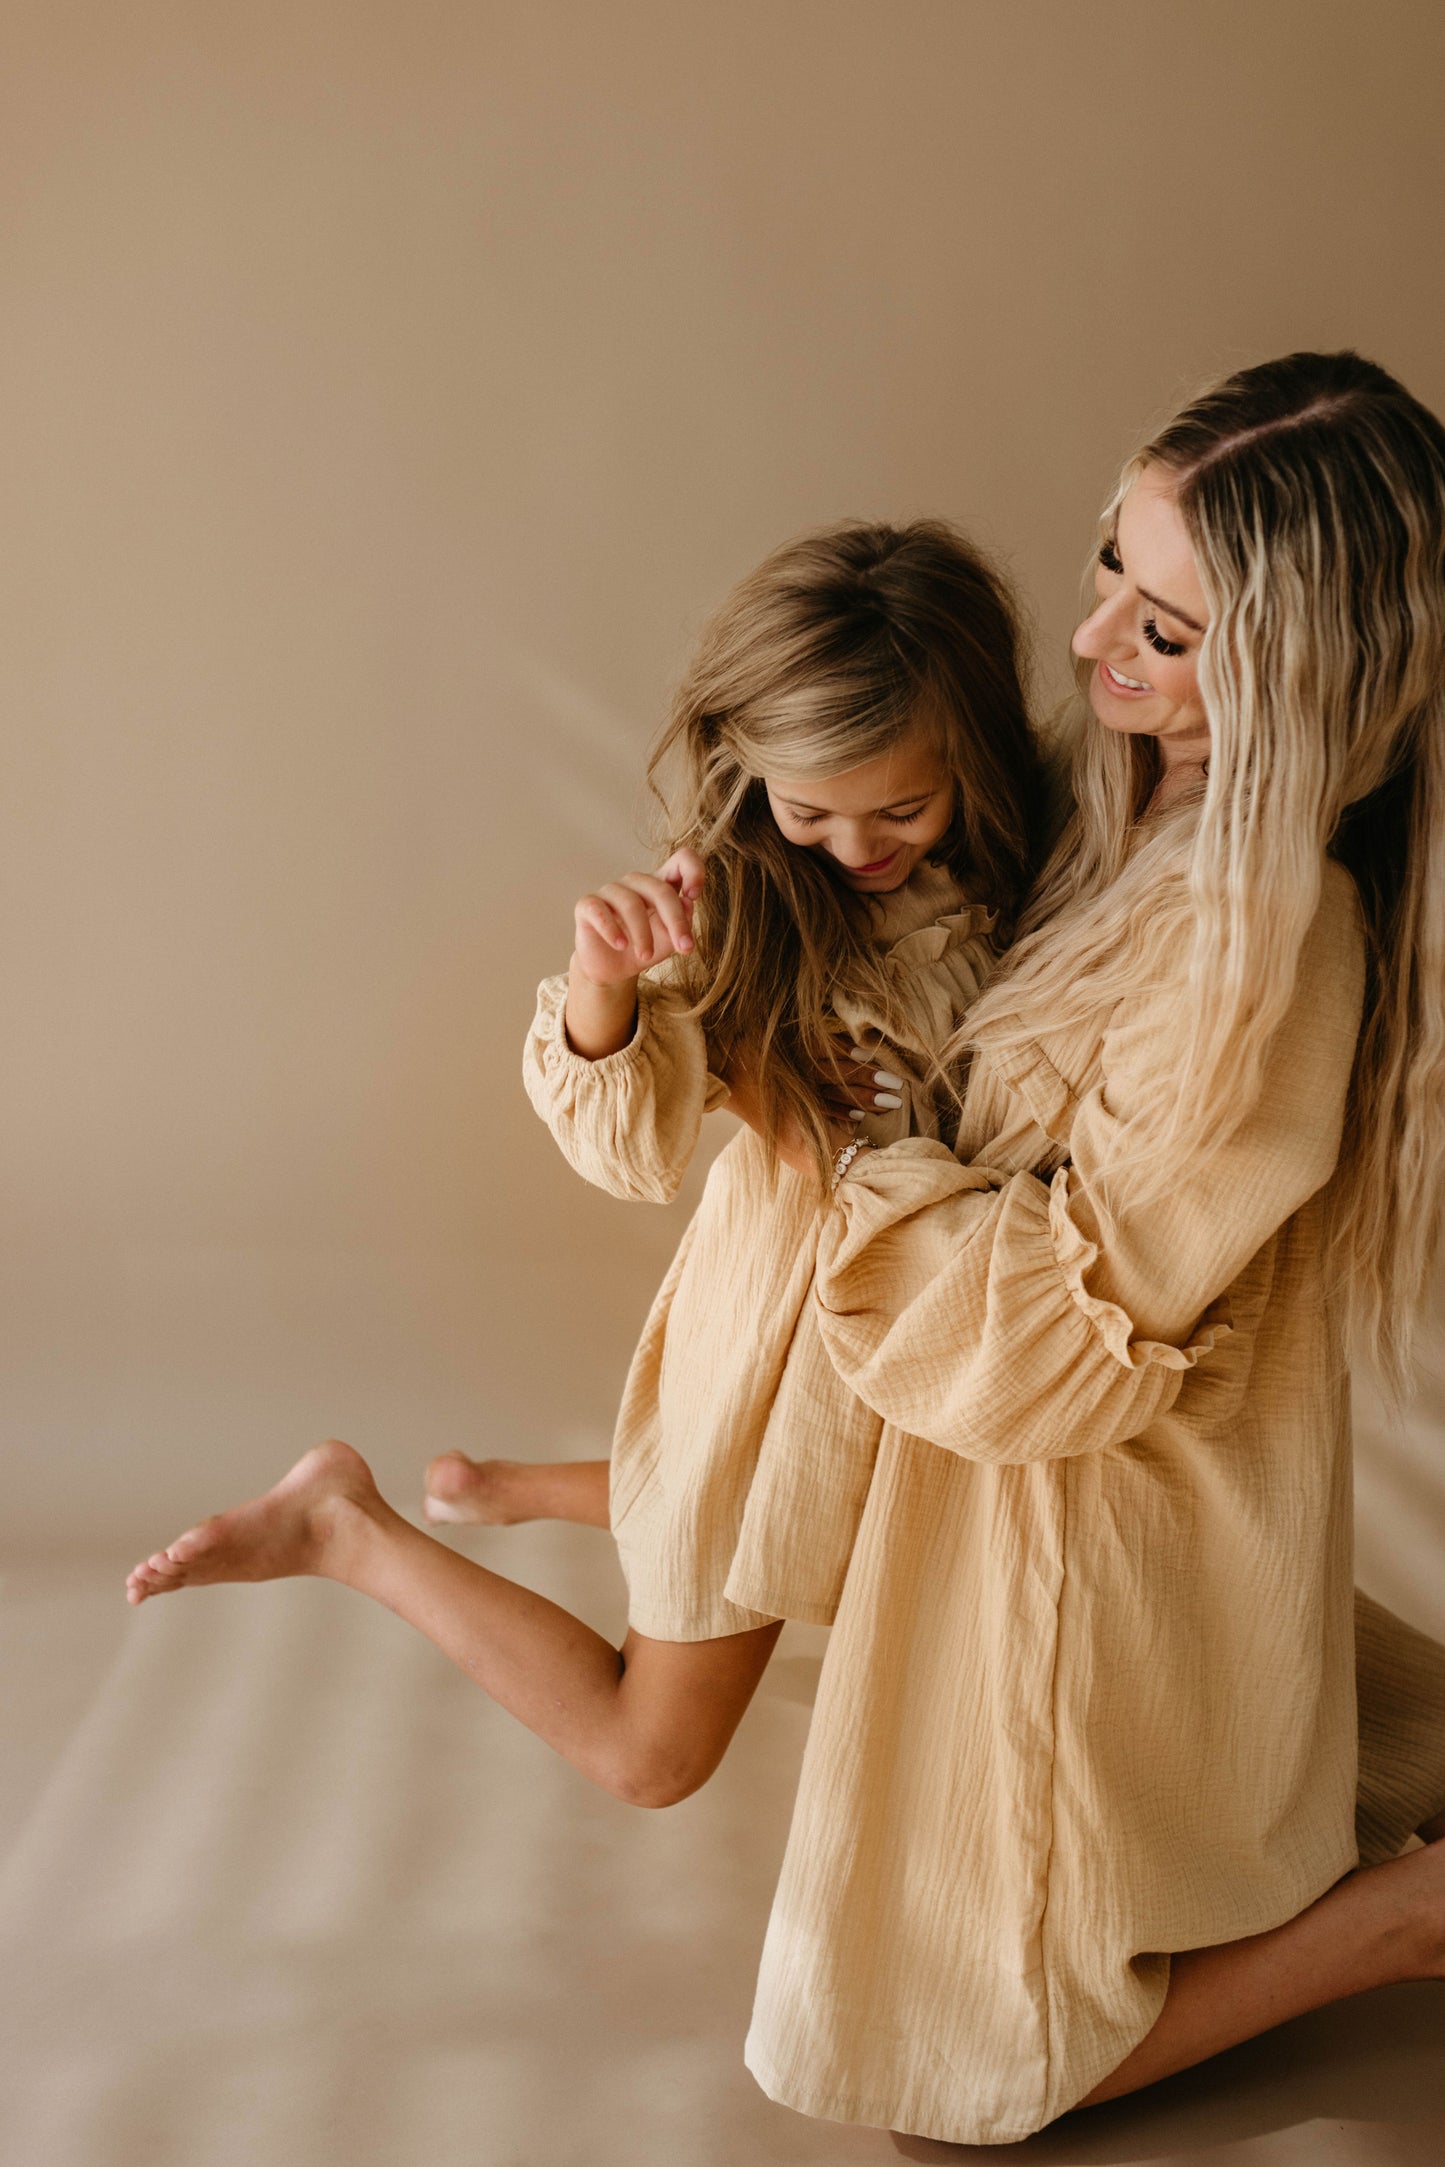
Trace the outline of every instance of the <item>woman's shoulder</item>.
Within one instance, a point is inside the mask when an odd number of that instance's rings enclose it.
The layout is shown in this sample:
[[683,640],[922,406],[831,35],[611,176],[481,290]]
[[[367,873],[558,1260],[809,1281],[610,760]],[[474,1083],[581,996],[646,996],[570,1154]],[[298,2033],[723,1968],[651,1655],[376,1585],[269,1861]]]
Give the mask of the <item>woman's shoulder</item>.
[[[1078,1101],[1112,1072],[1135,1067],[1163,1072],[1187,1050],[1194,1021],[1195,920],[1183,882],[1174,891],[1157,893],[1155,911],[1135,911],[1128,926],[1122,974],[1127,982],[1113,987],[1094,1009],[1060,1017],[1041,1011],[1000,1045],[990,1045],[987,1028],[982,1035],[991,1067],[1026,1099],[1048,1134],[1063,1135]],[[1364,927],[1359,895],[1347,868],[1326,859],[1316,909],[1299,951],[1293,997],[1280,1031],[1291,1043],[1354,1042],[1363,995]]]

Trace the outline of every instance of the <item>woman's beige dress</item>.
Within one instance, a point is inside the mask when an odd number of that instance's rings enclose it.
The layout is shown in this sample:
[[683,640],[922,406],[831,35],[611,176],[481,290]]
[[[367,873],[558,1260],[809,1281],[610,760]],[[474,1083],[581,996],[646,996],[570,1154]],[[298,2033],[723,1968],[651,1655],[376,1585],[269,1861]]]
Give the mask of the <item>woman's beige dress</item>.
[[[926,1140],[860,1156],[820,1237],[813,1321],[838,1372],[884,1421],[883,1437],[826,1659],[784,1868],[767,1936],[747,2061],[769,2095],[806,2113],[980,2144],[1023,2138],[1081,2099],[1149,2031],[1163,2005],[1171,1952],[1231,1940],[1287,1921],[1356,1864],[1357,1759],[1348,1385],[1335,1281],[1324,1255],[1325,1190],[1335,1167],[1362,1003],[1363,932],[1352,882],[1333,865],[1258,1103],[1225,1149],[1135,1210],[1126,1160],[1114,1159],[1106,1215],[1098,1175],[1186,1024],[1183,979],[1084,1028],[976,1057],[956,1156]],[[1397,1849],[1442,1773],[1441,1740],[1408,1742],[1392,1757],[1387,1728],[1372,1786],[1373,1842]],[[1367,1605],[1379,1678],[1395,1689],[1401,1649],[1440,1707],[1439,1651]]]
[[[1347,1374],[1321,1231],[1362,1001],[1362,936],[1351,882],[1333,867],[1259,1105],[1224,1153],[1136,1214],[1116,1176],[1105,1221],[1096,1171],[1182,1025],[1180,986],[1076,1030],[975,1059],[956,1154],[925,1134],[861,1156],[829,1206],[784,1170],[775,1187],[748,1131],[724,1151],[647,1325],[617,1428],[612,1505],[637,1629],[664,1639],[703,1638],[787,1616],[835,1618],[746,2053],[768,2094],[803,2112],[969,2142],[1021,2139],[1076,2102],[1148,2032],[1167,1989],[1168,1952],[1249,1934],[1288,1919],[1358,1861],[1390,1856],[1445,1798],[1445,1651],[1352,1592]],[[637,1035],[623,1052],[589,1064],[565,1045],[562,980],[544,984],[525,1065],[532,1098],[578,1171],[618,1196],[670,1197],[720,1086],[665,977],[644,986]],[[976,918],[946,913],[892,938],[930,1046],[973,996],[985,959]],[[1360,1667],[1358,1850],[1354,1619]]]

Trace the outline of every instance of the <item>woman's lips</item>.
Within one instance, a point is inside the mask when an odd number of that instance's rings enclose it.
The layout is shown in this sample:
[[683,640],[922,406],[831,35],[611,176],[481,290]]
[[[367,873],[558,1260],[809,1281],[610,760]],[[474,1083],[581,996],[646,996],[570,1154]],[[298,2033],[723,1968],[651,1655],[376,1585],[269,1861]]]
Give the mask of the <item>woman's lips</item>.
[[1132,698],[1153,695],[1153,688],[1147,684],[1122,675],[1101,659],[1098,665],[1099,674],[1107,690],[1119,697]]
[[898,855],[898,849],[896,849],[882,860],[860,866],[845,866],[844,869],[850,876],[871,875],[885,871],[892,866]]

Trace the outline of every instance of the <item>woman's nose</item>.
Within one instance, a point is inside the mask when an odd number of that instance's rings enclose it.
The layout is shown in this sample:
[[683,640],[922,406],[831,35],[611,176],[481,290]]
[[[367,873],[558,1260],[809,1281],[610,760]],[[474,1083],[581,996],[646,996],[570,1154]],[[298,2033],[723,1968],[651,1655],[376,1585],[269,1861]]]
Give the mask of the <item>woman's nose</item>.
[[1101,602],[1077,627],[1071,643],[1073,652],[1084,659],[1099,660],[1110,645],[1116,645],[1123,625],[1123,614],[1115,598],[1111,597]]

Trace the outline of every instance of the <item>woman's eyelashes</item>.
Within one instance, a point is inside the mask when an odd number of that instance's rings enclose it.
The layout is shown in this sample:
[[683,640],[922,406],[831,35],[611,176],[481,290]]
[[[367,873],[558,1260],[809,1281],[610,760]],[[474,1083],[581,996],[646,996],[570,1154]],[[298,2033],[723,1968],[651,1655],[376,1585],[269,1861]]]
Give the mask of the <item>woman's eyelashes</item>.
[[[1186,645],[1169,640],[1159,632],[1155,618],[1145,618],[1142,628],[1143,637],[1159,654],[1169,657],[1178,657],[1186,652]],[[1122,574],[1124,567],[1115,543],[1107,538],[1100,546],[1097,559],[1103,569],[1112,574]]]

